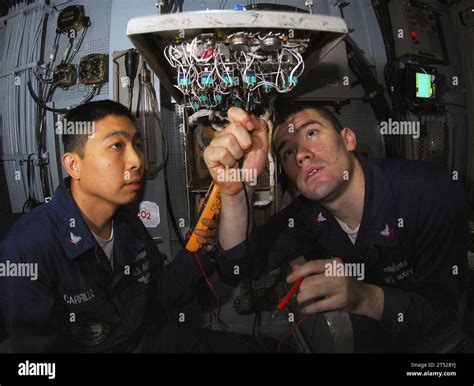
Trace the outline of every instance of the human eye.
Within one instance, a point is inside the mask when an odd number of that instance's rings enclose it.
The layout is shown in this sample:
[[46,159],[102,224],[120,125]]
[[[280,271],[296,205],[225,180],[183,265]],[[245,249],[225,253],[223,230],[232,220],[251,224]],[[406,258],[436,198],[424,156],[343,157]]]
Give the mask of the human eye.
[[317,136],[318,132],[318,130],[314,129],[310,129],[307,134],[307,135],[309,138],[313,138]]
[[294,154],[294,150],[293,148],[289,148],[283,151],[283,157],[282,157],[285,162],[288,158],[289,158]]
[[120,142],[115,142],[117,143],[113,143],[110,147],[114,150],[121,150],[123,148],[123,144]]

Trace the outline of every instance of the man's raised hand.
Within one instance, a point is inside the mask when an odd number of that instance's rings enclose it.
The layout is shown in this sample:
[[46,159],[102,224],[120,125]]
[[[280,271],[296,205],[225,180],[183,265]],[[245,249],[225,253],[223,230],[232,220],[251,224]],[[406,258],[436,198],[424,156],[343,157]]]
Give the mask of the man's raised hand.
[[239,108],[233,107],[228,110],[228,118],[230,123],[225,129],[219,137],[214,139],[204,151],[204,159],[213,179],[220,185],[223,194],[232,196],[242,191],[243,187],[241,182],[230,181],[226,178],[226,166],[229,170],[238,168],[238,162],[243,156],[243,164],[242,169],[254,170],[259,177],[262,173],[266,164],[268,148],[268,131],[265,122]]

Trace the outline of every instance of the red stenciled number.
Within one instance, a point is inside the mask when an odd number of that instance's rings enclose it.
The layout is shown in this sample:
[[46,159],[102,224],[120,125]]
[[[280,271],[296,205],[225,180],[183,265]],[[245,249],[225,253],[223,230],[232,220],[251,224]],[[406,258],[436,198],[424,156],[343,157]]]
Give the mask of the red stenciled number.
[[139,217],[145,219],[151,219],[151,213],[143,210],[137,213],[138,218]]

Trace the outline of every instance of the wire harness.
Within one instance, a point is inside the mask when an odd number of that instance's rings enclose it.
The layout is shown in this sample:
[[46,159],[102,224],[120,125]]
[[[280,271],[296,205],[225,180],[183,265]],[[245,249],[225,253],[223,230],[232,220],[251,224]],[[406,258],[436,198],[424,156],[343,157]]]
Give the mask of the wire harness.
[[176,70],[176,82],[175,87],[181,91],[185,97],[185,105],[195,112],[202,109],[213,110],[225,110],[229,107],[236,106],[252,111],[257,106],[271,99],[273,94],[290,92],[296,85],[304,70],[303,54],[309,45],[309,39],[298,39],[291,37],[292,33],[281,31],[258,32],[254,31],[234,31],[221,36],[218,32],[198,35],[191,40],[178,39],[164,49],[167,62]]

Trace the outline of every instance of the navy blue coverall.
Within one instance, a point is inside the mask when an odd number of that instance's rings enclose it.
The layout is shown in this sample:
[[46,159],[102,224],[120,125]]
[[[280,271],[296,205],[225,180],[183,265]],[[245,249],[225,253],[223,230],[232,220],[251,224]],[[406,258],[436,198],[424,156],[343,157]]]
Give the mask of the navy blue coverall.
[[307,259],[340,257],[344,263],[363,263],[365,268],[365,282],[382,287],[384,294],[384,307],[381,322],[377,324],[387,340],[383,349],[389,351],[429,351],[434,349],[446,331],[460,322],[463,311],[462,297],[467,289],[467,263],[468,229],[466,201],[461,181],[453,180],[452,175],[430,164],[416,161],[385,159],[371,160],[359,153],[355,153],[361,163],[365,178],[365,191],[363,215],[355,245],[351,241],[332,214],[319,203],[300,196],[284,209],[275,215],[264,225],[254,228],[247,241],[225,252],[219,245],[219,269],[231,276],[235,266],[239,266],[241,275],[256,278],[302,255]]
[[[192,344],[202,344],[190,336],[174,345],[171,329],[163,327],[168,323],[167,310],[175,306],[189,302],[195,295],[195,288],[202,278],[193,254],[183,251],[179,252],[171,264],[164,265],[165,256],[160,253],[153,240],[134,211],[122,206],[113,218],[114,236],[114,272],[103,250],[96,241],[82,217],[69,191],[70,180],[66,179],[57,189],[51,202],[36,208],[22,217],[15,225],[2,243],[1,262],[5,264],[37,264],[38,274],[37,281],[27,277],[0,277],[0,305],[14,352],[107,352],[152,351],[156,349],[145,345],[156,345],[160,335],[169,345],[161,350],[193,351]],[[205,271],[212,268],[212,262],[208,254],[200,254]],[[183,338],[190,330],[173,333]],[[151,335],[150,331],[158,331],[156,336]],[[206,350],[203,345],[196,350]]]

